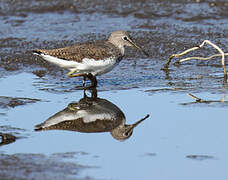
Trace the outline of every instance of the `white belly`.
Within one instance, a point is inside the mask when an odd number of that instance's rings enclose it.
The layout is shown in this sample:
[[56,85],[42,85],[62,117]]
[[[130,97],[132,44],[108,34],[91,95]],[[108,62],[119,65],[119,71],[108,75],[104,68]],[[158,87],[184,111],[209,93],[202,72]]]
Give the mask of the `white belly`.
[[85,60],[84,58],[81,64],[80,62],[80,66],[76,68],[79,71],[87,71],[96,76],[97,75],[101,75],[106,73],[112,70],[118,63],[119,62],[115,59],[117,58],[108,58],[104,60],[99,60],[89,59],[85,58]]
[[93,75],[99,75],[104,74],[110,71],[119,63],[118,58],[114,57],[107,58],[103,60],[99,60],[84,58],[81,63],[74,61],[70,61],[54,57],[49,55],[41,54],[40,56],[47,61],[51,63],[55,64],[59,66],[67,69],[77,74],[90,73]]

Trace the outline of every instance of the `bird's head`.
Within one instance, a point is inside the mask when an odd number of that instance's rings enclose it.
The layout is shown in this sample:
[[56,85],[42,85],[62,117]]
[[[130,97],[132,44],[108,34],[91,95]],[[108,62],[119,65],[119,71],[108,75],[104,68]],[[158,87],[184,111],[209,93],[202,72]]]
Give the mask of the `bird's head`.
[[143,52],[146,56],[148,56],[150,55],[146,52],[140,47],[135,43],[133,41],[127,32],[120,30],[118,31],[116,31],[112,33],[111,34],[108,40],[110,42],[119,48],[122,49],[126,46],[128,46],[136,48]]

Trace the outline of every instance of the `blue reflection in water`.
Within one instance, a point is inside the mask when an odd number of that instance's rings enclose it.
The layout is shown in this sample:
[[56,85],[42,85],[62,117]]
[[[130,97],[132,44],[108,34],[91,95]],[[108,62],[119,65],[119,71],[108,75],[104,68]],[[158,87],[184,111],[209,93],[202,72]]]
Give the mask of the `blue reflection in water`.
[[[134,180],[141,179],[185,179],[189,180],[196,179],[223,179],[228,176],[227,167],[228,158],[227,153],[228,148],[227,141],[228,134],[227,107],[202,105],[198,106],[182,105],[180,103],[192,102],[192,99],[182,92],[163,91],[154,93],[145,92],[146,89],[136,89],[117,91],[111,91],[99,92],[99,98],[106,99],[114,104],[126,115],[126,120],[130,125],[148,113],[151,115],[149,119],[143,122],[135,131],[136,132],[131,138],[124,142],[114,141],[112,137],[107,133],[100,133],[88,134],[71,131],[46,131],[39,133],[32,131],[35,125],[45,120],[68,105],[71,101],[78,101],[84,94],[80,91],[54,94],[44,91],[39,91],[33,84],[38,80],[29,74],[23,73],[0,80],[3,88],[0,89],[1,96],[25,97],[32,98],[41,99],[41,101],[31,104],[20,106],[3,111],[7,114],[7,118],[4,117],[1,122],[2,125],[10,124],[11,126],[26,129],[25,134],[27,138],[17,140],[16,142],[1,147],[1,151],[4,151],[9,154],[16,153],[42,153],[46,155],[63,152],[84,152],[90,154],[87,156],[81,156],[76,159],[82,164],[102,167],[98,169],[85,170],[83,175],[90,175],[97,178],[110,179],[130,179]],[[215,160],[196,161],[185,157],[190,155],[202,155],[215,157]],[[196,94],[200,97],[212,97],[209,99],[215,99],[219,94],[202,93]],[[150,156],[147,154],[156,154],[156,156]]]

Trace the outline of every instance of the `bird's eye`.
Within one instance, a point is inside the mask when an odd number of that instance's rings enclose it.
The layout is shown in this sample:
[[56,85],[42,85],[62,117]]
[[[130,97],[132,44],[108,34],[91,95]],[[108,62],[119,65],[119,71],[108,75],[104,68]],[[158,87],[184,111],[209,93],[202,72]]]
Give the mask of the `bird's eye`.
[[127,41],[129,39],[125,36],[124,35],[123,40]]
[[128,132],[125,132],[124,135],[125,136],[127,137],[129,134]]

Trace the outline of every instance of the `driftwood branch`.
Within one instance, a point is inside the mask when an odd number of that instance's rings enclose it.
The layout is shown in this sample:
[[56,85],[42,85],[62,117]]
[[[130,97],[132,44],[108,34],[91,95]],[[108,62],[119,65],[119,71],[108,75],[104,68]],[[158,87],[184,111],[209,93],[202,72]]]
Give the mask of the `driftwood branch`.
[[164,66],[164,68],[168,69],[170,63],[173,58],[178,58],[188,53],[203,47],[206,43],[210,45],[217,50],[218,50],[219,54],[217,54],[207,57],[189,57],[182,59],[179,60],[174,63],[178,64],[182,62],[195,59],[196,60],[209,60],[215,57],[220,57],[221,55],[221,61],[223,69],[224,75],[224,79],[226,83],[227,79],[227,74],[225,61],[225,57],[226,55],[227,57],[228,53],[224,53],[219,47],[208,40],[204,40],[203,43],[196,47],[191,48],[184,51],[178,54],[172,54],[169,58],[167,62]]

